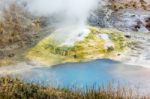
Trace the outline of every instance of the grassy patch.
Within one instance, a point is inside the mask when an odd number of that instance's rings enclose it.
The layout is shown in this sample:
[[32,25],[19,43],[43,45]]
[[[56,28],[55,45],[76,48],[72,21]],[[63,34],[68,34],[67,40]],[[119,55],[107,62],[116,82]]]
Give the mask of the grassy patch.
[[12,59],[6,58],[2,59],[0,61],[0,67],[3,66],[8,66],[14,64],[15,64]]
[[139,96],[136,92],[131,89],[127,88],[124,88],[120,86],[117,87],[117,89],[114,89],[111,85],[107,85],[109,86],[105,88],[100,88],[100,89],[96,91],[94,89],[88,90],[87,88],[87,93],[79,92],[81,91],[73,92],[68,89],[64,89],[45,87],[33,84],[27,83],[25,83],[18,79],[13,79],[9,77],[2,77],[4,78],[0,78],[0,99],[149,99],[149,96]]

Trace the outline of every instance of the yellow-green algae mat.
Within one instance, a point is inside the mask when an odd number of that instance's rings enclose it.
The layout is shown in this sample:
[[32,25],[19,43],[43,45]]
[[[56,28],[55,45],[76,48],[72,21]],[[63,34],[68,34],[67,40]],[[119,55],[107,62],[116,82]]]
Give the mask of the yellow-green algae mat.
[[[25,57],[30,60],[33,61],[40,63],[44,65],[52,65],[64,63],[69,62],[79,62],[84,61],[101,58],[108,58],[117,56],[117,55],[125,49],[127,45],[127,41],[123,33],[117,30],[113,29],[103,28],[89,27],[90,31],[89,35],[86,37],[81,41],[77,41],[74,45],[75,46],[60,46],[60,44],[54,40],[53,39],[50,35],[42,40],[35,46],[32,48],[26,53],[25,52]],[[112,42],[113,42],[114,46],[113,48],[106,49],[105,46],[106,41],[98,36],[100,34],[107,34]]]

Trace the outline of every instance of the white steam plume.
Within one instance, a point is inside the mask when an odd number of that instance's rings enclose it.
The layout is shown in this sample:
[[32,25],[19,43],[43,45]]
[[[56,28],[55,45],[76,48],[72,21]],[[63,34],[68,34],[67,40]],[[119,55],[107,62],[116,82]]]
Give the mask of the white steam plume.
[[63,19],[62,22],[63,25],[67,24],[71,25],[69,24],[74,24],[75,26],[75,23],[79,24],[83,24],[85,23],[90,11],[91,10],[98,4],[98,0],[28,0],[28,6],[27,6],[29,11],[38,16],[50,16],[54,14],[56,14],[61,18]]
[[[56,23],[51,23],[58,29],[63,28],[62,31],[60,29],[61,34],[59,33],[55,35],[58,39],[63,39],[70,38],[69,42],[74,41],[78,35],[85,31],[88,32],[85,30],[87,27],[87,20],[90,14],[90,11],[94,10],[97,6],[99,2],[100,1],[100,2],[102,5],[105,0],[15,0],[19,2],[26,2],[27,4],[26,9],[31,12],[33,15],[38,16],[44,16],[48,17],[53,16],[57,18],[58,18],[59,21]],[[1,0],[4,1],[8,1],[10,2],[12,0]],[[55,15],[57,16],[54,16]]]
[[[59,22],[56,24],[55,24],[58,29],[59,30],[54,33],[54,37],[61,42],[65,42],[66,45],[72,45],[75,41],[83,38],[88,33],[83,33],[84,32],[88,32],[88,31],[84,29],[88,28],[86,26],[87,19],[91,10],[93,10],[97,5],[99,0],[31,0],[27,2],[29,3],[28,4],[27,9],[32,13],[33,13],[37,16],[47,16],[58,15],[55,17],[59,17]],[[83,35],[79,38],[77,36],[82,33]]]

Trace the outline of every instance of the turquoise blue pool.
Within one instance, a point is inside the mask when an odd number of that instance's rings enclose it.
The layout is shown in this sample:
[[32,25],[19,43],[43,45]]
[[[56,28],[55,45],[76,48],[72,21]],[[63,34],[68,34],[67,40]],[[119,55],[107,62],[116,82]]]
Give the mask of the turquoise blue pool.
[[111,82],[115,87],[118,83],[127,86],[131,86],[134,88],[140,88],[140,90],[142,90],[149,89],[150,87],[150,70],[142,67],[125,65],[115,61],[104,59],[100,59],[102,60],[97,60],[88,62],[78,63],[69,63],[58,65],[51,67],[45,67],[35,68],[29,71],[27,71],[21,74],[21,77],[27,82],[29,82],[47,86],[50,86],[55,88],[59,87],[60,88],[72,88],[83,89],[87,88],[89,89],[94,87],[96,89],[102,86],[106,86]]

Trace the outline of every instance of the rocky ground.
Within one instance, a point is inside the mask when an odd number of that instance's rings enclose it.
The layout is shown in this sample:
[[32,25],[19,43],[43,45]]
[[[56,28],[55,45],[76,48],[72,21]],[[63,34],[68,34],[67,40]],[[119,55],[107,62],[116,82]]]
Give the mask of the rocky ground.
[[109,4],[106,8],[102,10],[102,9],[97,10],[96,13],[92,14],[91,18],[89,20],[90,23],[95,26],[105,27],[116,28],[119,30],[124,31],[125,35],[131,40],[135,42],[135,46],[134,44],[130,49],[131,49],[128,53],[122,56],[124,57],[119,59],[122,61],[124,61],[124,63],[128,63],[130,64],[144,66],[149,67],[149,61],[150,61],[149,57],[150,51],[149,53],[150,44],[149,46],[150,40],[150,1],[148,0],[109,0]]
[[150,68],[150,56],[149,58],[150,54],[150,33],[138,33],[138,35],[135,31],[135,33],[131,33],[127,35],[131,37],[130,38],[134,43],[135,41],[135,44],[131,46],[129,51],[125,54],[124,54],[122,58],[119,59],[126,64],[141,66],[145,67]]
[[114,27],[125,32],[141,32],[146,33],[150,31],[150,11],[146,11],[141,9],[142,10],[138,9],[140,10],[129,9],[125,9],[123,10],[118,11],[114,13],[113,13],[111,17],[113,18],[113,21]]
[[[89,22],[91,25],[103,27],[107,27],[116,28],[125,32],[149,32],[150,30],[150,1],[148,0],[114,0],[109,0],[109,4],[102,8],[104,9],[98,9],[93,13],[91,13],[91,16],[89,18]],[[136,7],[132,5],[132,2],[135,2]],[[144,5],[147,8],[145,9],[143,8]],[[116,6],[115,8],[113,7]],[[142,5],[143,3],[143,6]]]

